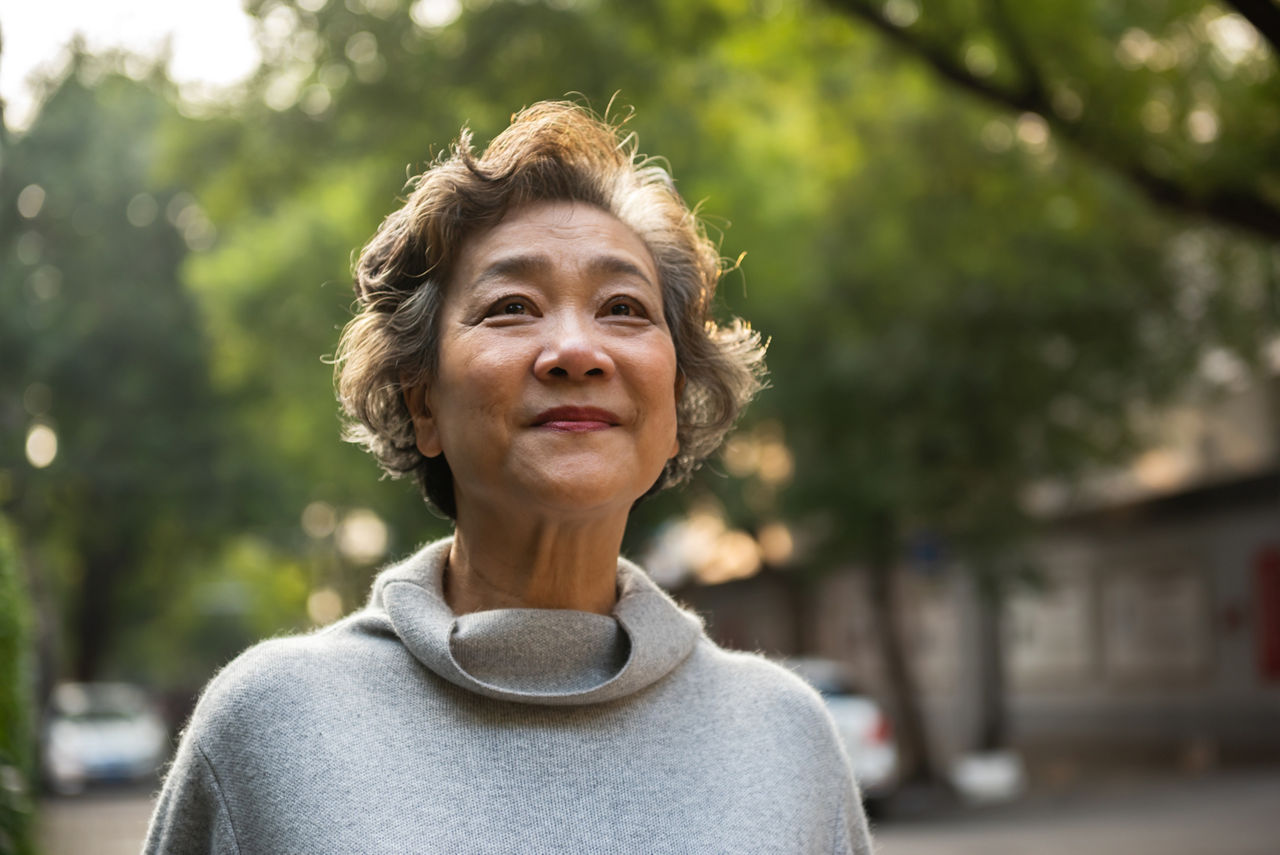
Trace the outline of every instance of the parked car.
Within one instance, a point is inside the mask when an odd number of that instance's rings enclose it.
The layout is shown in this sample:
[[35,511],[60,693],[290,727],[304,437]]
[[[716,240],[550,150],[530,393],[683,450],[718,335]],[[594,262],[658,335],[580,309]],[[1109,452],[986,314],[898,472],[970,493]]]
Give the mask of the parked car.
[[898,783],[898,754],[890,720],[876,700],[863,692],[847,677],[844,667],[835,661],[816,658],[791,658],[782,662],[817,689],[833,718],[850,760],[853,772],[864,799],[870,808],[879,808],[894,792]]
[[96,782],[135,782],[154,779],[170,748],[167,727],[145,693],[137,687],[121,683],[65,683],[56,687],[51,698],[45,722],[42,757],[45,780],[54,791],[65,794],[80,792],[89,784]]

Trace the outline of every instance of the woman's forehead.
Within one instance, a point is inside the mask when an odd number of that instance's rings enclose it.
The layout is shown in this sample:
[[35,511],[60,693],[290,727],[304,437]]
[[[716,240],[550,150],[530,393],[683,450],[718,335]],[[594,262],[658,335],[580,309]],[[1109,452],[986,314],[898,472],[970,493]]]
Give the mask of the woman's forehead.
[[490,279],[531,278],[548,274],[559,268],[572,268],[579,272],[600,276],[632,275],[657,289],[659,281],[655,262],[647,246],[635,231],[607,211],[587,203],[567,201],[551,201],[529,204],[512,210],[495,227],[469,237],[461,249],[455,269],[457,281],[473,286]]

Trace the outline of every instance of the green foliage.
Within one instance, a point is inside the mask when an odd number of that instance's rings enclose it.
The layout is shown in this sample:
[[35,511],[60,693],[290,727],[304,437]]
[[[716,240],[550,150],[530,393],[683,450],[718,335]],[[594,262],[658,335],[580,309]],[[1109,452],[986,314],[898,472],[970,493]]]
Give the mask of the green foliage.
[[139,623],[123,630],[118,658],[123,676],[195,693],[213,672],[250,645],[263,638],[308,629],[306,601],[315,580],[306,556],[286,553],[259,538],[230,535],[218,550],[196,560],[181,585],[174,585],[161,567],[146,573],[136,582],[130,598],[164,604]]
[[[110,73],[82,83],[93,61],[80,58],[68,79],[52,94],[33,126],[6,149],[0,227],[0,294],[9,310],[0,319],[0,359],[7,368],[0,378],[0,469],[8,486],[1,505],[38,546],[58,540],[72,547],[78,596],[66,605],[73,632],[72,668],[84,679],[96,675],[114,621],[133,617],[116,613],[118,593],[147,558],[158,528],[182,528],[185,549],[196,547],[234,513],[221,486],[239,477],[222,455],[223,425],[208,382],[205,346],[193,303],[178,281],[178,268],[192,246],[204,246],[212,234],[193,199],[174,187],[151,184],[149,173],[158,126],[173,116],[172,104],[153,86]],[[25,454],[26,438],[35,429],[56,437],[56,454],[34,463]],[[180,565],[180,554],[169,554],[170,563]],[[25,210],[15,203],[25,191]]]
[[32,607],[26,593],[17,551],[9,525],[0,516],[0,851],[22,855],[34,852],[34,811],[32,795],[34,791],[37,750],[35,726],[33,631]]
[[[796,371],[775,392],[782,406],[813,408],[825,399],[827,418],[793,424],[800,470],[811,474],[795,497],[814,508],[835,508],[852,521],[899,519],[899,528],[928,527],[957,539],[1017,530],[1019,487],[1037,475],[1069,473],[1086,461],[1114,459],[1132,445],[1126,411],[1134,400],[1159,400],[1171,391],[1195,358],[1194,350],[1143,337],[1154,324],[1180,326],[1169,281],[1160,274],[1167,230],[1109,182],[1066,155],[1018,148],[992,153],[980,141],[984,124],[1001,120],[939,101],[924,116],[866,132],[862,138],[876,167],[841,185],[822,253],[829,276],[808,289],[775,337],[775,361],[808,361],[822,370]],[[867,542],[870,533],[847,527],[847,540]],[[944,133],[951,137],[945,149],[934,142]]]
[[1280,143],[1280,78],[1275,64],[1280,46],[1280,11],[1271,3],[1189,0],[1149,3],[1138,0],[1017,4],[999,0],[951,0],[876,2],[869,0],[828,0],[829,5],[873,26],[956,87],[1009,110],[1042,116],[1060,137],[1127,178],[1157,203],[1273,239],[1280,235],[1280,169],[1273,154]]

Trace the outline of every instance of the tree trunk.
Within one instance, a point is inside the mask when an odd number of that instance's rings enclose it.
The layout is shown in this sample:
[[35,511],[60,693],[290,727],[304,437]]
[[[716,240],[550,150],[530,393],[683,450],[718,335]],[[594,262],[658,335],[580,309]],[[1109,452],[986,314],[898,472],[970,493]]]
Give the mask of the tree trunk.
[[902,784],[934,785],[940,781],[927,733],[919,693],[908,663],[900,629],[900,609],[893,581],[893,563],[890,555],[882,554],[873,560],[870,569],[870,591],[878,644],[884,666],[891,705],[895,715],[895,726]]
[[791,655],[804,656],[812,654],[815,648],[814,629],[816,623],[815,612],[814,584],[812,580],[799,574],[791,574],[784,577],[783,581],[789,602],[792,623],[791,642]]
[[999,593],[979,592],[978,597],[978,611],[979,723],[976,749],[983,752],[997,751],[1006,748],[1009,742],[1004,655],[1003,598]]
[[91,681],[99,678],[102,661],[111,639],[115,582],[123,562],[119,553],[88,552],[85,556],[85,569],[75,608],[74,623],[72,674],[77,681]]

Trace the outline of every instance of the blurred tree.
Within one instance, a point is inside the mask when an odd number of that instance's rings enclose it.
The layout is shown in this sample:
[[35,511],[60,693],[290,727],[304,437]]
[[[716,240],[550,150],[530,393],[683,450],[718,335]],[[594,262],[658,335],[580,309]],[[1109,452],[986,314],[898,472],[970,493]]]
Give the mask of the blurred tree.
[[[1280,179],[1274,154],[1280,144],[1280,76],[1275,73],[1276,6],[1267,3],[1053,4],[829,0],[926,64],[944,83],[1020,115],[1007,121],[938,101],[926,121],[884,122],[870,132],[897,131],[872,182],[863,175],[848,188],[842,216],[854,215],[834,269],[842,274],[815,308],[833,328],[822,338],[835,366],[824,382],[861,402],[842,426],[811,425],[812,454],[827,460],[837,448],[858,484],[809,482],[817,507],[840,501],[848,511],[842,536],[868,557],[881,617],[897,615],[890,579],[915,531],[942,539],[975,566],[984,620],[983,719],[977,747],[1000,747],[1005,739],[999,633],[1002,600],[1013,575],[1001,555],[1026,520],[1017,498],[1033,478],[1118,459],[1134,443],[1133,414],[1182,388],[1201,356],[1217,347],[1255,363],[1280,318],[1275,259],[1266,248],[1205,224],[1272,239],[1280,235]],[[882,620],[881,642],[909,753],[924,758],[910,774],[933,777],[919,705],[897,629]],[[1080,152],[1182,219],[1161,221],[1071,153]],[[881,204],[855,215],[869,197]]]
[[0,516],[0,851],[22,855],[34,852],[34,793],[36,782],[37,741],[35,723],[35,665],[32,610],[26,591],[16,545],[7,521]]
[[827,0],[831,6],[863,20],[930,67],[946,83],[1003,108],[1041,117],[1057,136],[1129,179],[1156,203],[1271,239],[1280,238],[1280,167],[1274,154],[1280,147],[1280,77],[1275,70],[1280,45],[1280,8],[1271,0],[1171,0],[1155,4],[1137,0],[1016,4],[1001,0]]
[[280,633],[303,631],[309,627],[306,602],[316,582],[306,553],[281,549],[258,537],[228,531],[219,545],[192,559],[187,583],[168,592],[163,605],[143,632],[130,633],[121,640],[122,674],[193,694],[211,674],[254,642]]
[[173,582],[184,555],[208,537],[227,513],[220,408],[209,387],[204,337],[192,303],[178,281],[178,267],[190,247],[206,246],[212,228],[188,195],[148,182],[155,129],[172,109],[157,81],[143,85],[110,70],[111,65],[78,54],[66,78],[52,91],[31,128],[6,144],[0,185],[0,293],[8,310],[0,320],[0,431],[6,439],[0,447],[1,505],[33,547],[54,546],[70,559],[70,671],[81,680],[98,676],[120,626],[140,616],[122,611],[121,592],[151,564],[167,565]]

